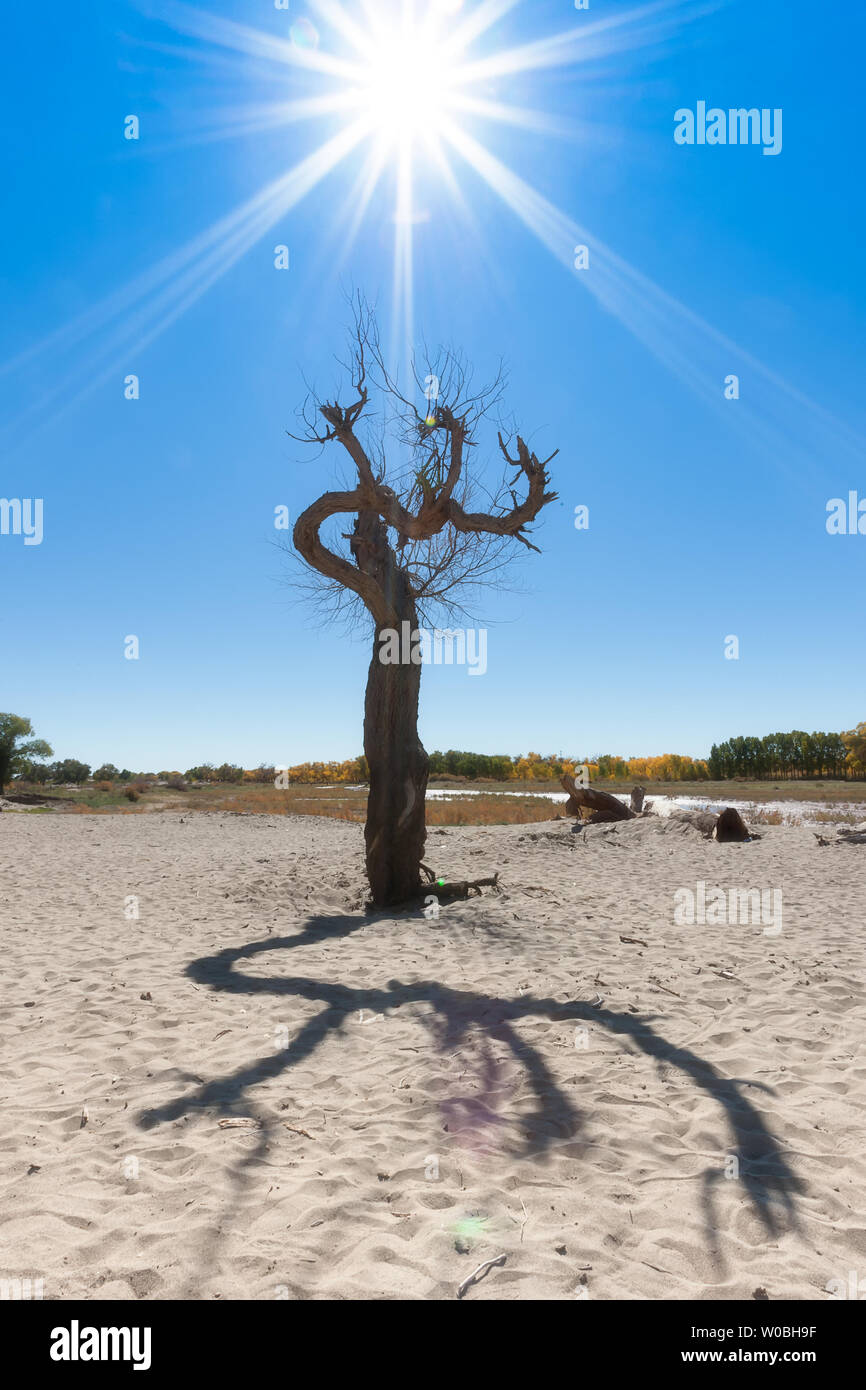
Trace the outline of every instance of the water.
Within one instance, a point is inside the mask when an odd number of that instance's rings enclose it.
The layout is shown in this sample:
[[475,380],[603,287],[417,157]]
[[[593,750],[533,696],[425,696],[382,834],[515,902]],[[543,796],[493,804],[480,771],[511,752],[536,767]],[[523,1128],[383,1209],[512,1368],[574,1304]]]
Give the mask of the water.
[[[847,821],[852,815],[857,821],[866,820],[866,803],[784,800],[759,802],[733,797],[715,799],[690,796],[654,796],[651,791],[647,793],[647,801],[652,803],[652,812],[667,817],[675,809],[718,813],[727,806],[735,808],[747,821],[757,813],[779,812],[785,824],[820,825],[827,822],[818,819],[818,814]],[[449,799],[491,794],[518,797],[536,797],[560,803],[566,802],[569,796],[564,790],[488,792],[482,789],[455,788],[439,789],[427,790],[427,798],[431,800]],[[616,798],[626,804],[630,801],[630,793],[615,793]]]
[[[678,796],[654,795],[649,790],[646,801],[652,803],[653,813],[668,817],[674,809],[719,813],[726,805],[737,809],[745,820],[758,819],[767,812],[779,812],[783,824],[810,826],[826,825],[827,821],[854,822],[866,821],[866,802],[804,801],[795,800],[753,801],[732,796],[722,799],[694,796]],[[444,800],[486,795],[513,797],[534,797],[558,803],[566,803],[569,795],[559,787],[552,787],[548,790],[508,791],[460,787],[427,788],[427,800]],[[613,793],[624,805],[630,802],[630,793]],[[348,790],[365,790],[364,785],[345,788]],[[330,787],[321,789],[339,790]]]

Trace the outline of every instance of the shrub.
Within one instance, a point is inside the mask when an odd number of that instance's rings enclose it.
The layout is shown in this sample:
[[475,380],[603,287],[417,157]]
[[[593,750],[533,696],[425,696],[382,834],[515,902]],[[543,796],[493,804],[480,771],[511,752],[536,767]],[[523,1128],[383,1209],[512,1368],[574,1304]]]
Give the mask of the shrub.
[[129,801],[134,802],[138,801],[140,797],[140,793],[135,786],[127,786],[124,790],[125,795]]

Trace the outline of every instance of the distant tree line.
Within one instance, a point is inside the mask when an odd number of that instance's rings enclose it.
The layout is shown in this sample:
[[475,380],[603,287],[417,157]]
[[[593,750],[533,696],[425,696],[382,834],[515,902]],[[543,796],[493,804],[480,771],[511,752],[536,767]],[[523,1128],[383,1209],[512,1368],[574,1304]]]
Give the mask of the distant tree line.
[[[429,755],[429,778],[446,777],[474,780],[557,783],[564,773],[575,777],[584,768],[590,781],[608,780],[664,782],[746,779],[866,778],[866,725],[866,721],[844,734],[796,731],[758,737],[742,735],[713,746],[706,761],[676,754],[627,759],[609,753],[581,759],[558,754],[492,755],[456,750],[436,751]],[[12,781],[41,784],[126,783],[162,782],[177,787],[190,783],[333,784],[360,784],[368,782],[369,772],[364,756],[342,761],[314,761],[282,769],[263,763],[251,770],[231,763],[198,765],[185,771],[134,772],[107,762],[94,770],[87,763],[71,758],[47,763],[54,751],[44,740],[33,738],[31,722],[24,717],[0,713],[0,792]]]
[[137,774],[127,769],[119,770],[109,763],[93,771],[89,765],[76,759],[71,758],[50,763],[27,762],[22,766],[19,776],[20,780],[30,783],[43,784],[79,784],[90,779],[97,781],[131,781]]
[[283,773],[289,783],[316,784],[360,784],[368,781],[369,771],[364,755],[352,759],[326,762],[316,761],[293,766],[279,771]]
[[866,770],[856,756],[851,756],[856,740],[856,731],[849,734],[793,731],[789,733],[775,733],[763,737],[739,736],[712,747],[707,761],[710,777],[714,780],[737,778],[790,780],[808,778],[844,778],[863,775]]
[[705,780],[708,775],[706,762],[682,755],[668,754],[650,758],[625,759],[617,755],[605,754],[582,758],[560,754],[489,755],[453,750],[445,752],[436,751],[430,754],[429,777],[453,776],[474,780],[558,782],[564,773],[575,777],[580,768],[586,768],[589,780],[611,780],[684,781]]
[[[188,769],[185,774],[186,779],[190,781],[213,783],[237,783],[243,781],[246,775],[242,767],[227,763],[217,766],[208,763]],[[252,774],[246,780],[271,780],[273,776],[273,769],[262,769],[269,775],[259,778]]]

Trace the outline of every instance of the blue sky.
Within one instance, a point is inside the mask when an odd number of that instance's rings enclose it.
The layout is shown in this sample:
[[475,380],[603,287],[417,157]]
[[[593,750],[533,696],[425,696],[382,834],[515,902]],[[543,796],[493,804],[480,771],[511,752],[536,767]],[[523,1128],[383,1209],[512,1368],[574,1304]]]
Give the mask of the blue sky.
[[[488,673],[430,667],[423,673],[421,735],[428,749],[705,754],[715,739],[792,728],[848,729],[866,716],[861,609],[866,536],[828,536],[826,502],[866,486],[863,458],[863,313],[860,58],[866,25],[856,7],[826,15],[804,0],[646,7],[596,0],[582,13],[566,0],[519,0],[496,17],[467,54],[477,60],[561,34],[561,63],[485,77],[482,96],[543,112],[564,131],[529,130],[460,112],[458,128],[559,211],[540,226],[523,219],[453,146],[447,156],[474,232],[420,140],[413,163],[414,338],[454,343],[487,375],[503,357],[509,370],[508,409],[539,454],[561,449],[551,471],[561,501],[546,509],[535,536],[543,554],[519,556],[514,591],[492,589],[476,609],[488,633]],[[395,175],[389,160],[354,236],[348,234],[364,142],[212,278],[203,247],[148,291],[145,276],[347,127],[343,113],[238,134],[238,110],[340,90],[341,81],[268,55],[267,39],[303,45],[315,26],[318,53],[353,57],[321,3],[278,11],[270,0],[220,0],[197,13],[165,4],[48,2],[7,15],[4,72],[3,216],[0,497],[45,499],[42,544],[0,534],[0,707],[29,716],[58,754],[148,771],[227,759],[247,765],[348,757],[359,751],[369,636],[326,627],[292,587],[272,520],[279,503],[296,514],[345,472],[341,459],[300,447],[287,437],[308,381],[332,395],[353,286],[375,301],[386,329],[394,307]],[[769,158],[756,146],[677,146],[673,113],[702,99],[710,106],[783,109],[783,152]],[[258,57],[211,41],[200,32],[215,20],[234,21],[264,36]],[[571,265],[573,225],[585,230],[591,269]],[[274,245],[290,247],[290,270],[274,270]],[[724,400],[726,374],[740,375],[740,400]],[[124,377],[139,375],[140,399],[124,400]],[[127,114],[140,116],[140,139],[122,137]],[[127,634],[139,636],[140,660],[123,658]],[[573,527],[577,504],[590,507],[589,531]],[[724,659],[727,635],[739,636],[740,660]],[[444,34],[480,7],[465,0]],[[363,26],[364,5],[346,0],[342,9]]]

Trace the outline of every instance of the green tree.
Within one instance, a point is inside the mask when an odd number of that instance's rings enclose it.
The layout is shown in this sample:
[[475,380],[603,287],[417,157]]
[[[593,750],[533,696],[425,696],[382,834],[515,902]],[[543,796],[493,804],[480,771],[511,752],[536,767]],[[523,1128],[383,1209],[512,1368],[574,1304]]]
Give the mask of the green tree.
[[53,755],[53,750],[45,740],[29,738],[33,731],[30,719],[9,713],[0,713],[0,794],[13,777],[20,776],[31,759],[44,759]]
[[217,781],[227,783],[239,783],[243,781],[243,770],[241,767],[225,763],[215,770],[214,776]]
[[34,761],[28,758],[23,763],[17,780],[24,783],[42,785],[50,781],[51,775],[51,768],[49,764]]
[[708,760],[708,764],[709,774],[712,780],[721,780],[725,774],[725,765],[723,756],[718,746],[714,744],[711,748]]
[[68,783],[77,784],[85,782],[89,778],[91,769],[89,765],[75,759],[67,759],[51,764],[51,781],[62,784]]
[[110,763],[106,763],[93,772],[92,777],[94,781],[111,781],[118,780],[121,775],[116,766]]

